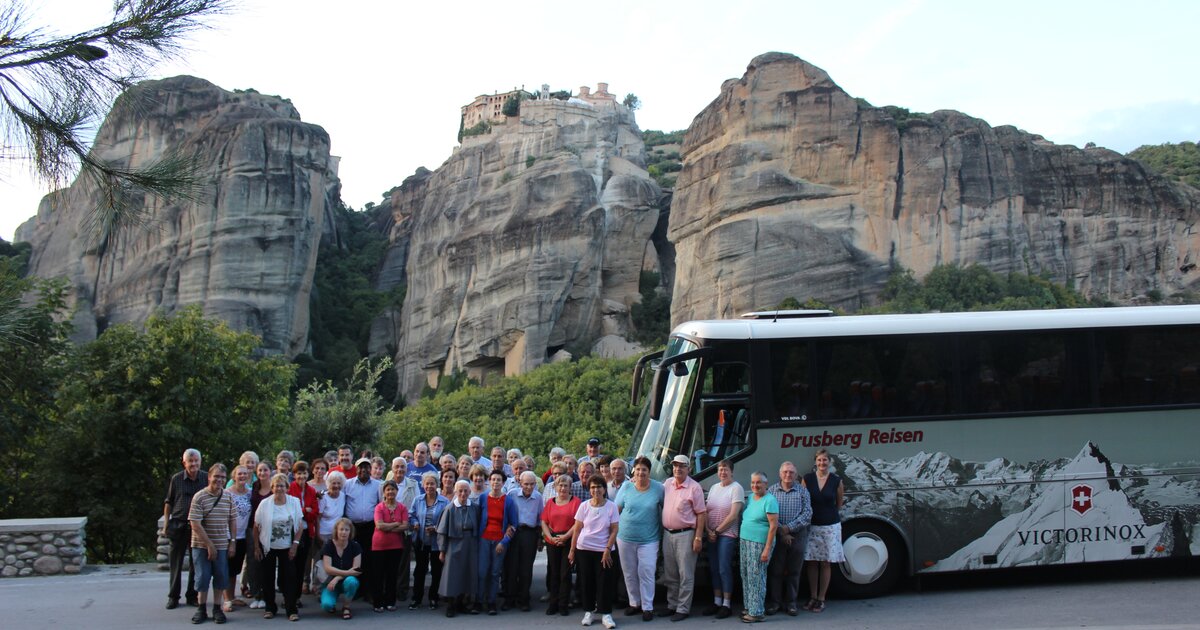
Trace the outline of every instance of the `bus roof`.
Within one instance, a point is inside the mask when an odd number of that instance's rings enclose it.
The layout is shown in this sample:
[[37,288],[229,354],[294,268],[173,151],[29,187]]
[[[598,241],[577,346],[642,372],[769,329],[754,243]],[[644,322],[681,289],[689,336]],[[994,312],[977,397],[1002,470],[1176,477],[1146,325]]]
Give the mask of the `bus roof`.
[[767,339],[980,332],[995,332],[1023,330],[1078,329],[1138,326],[1154,326],[1200,324],[1200,305],[1180,305],[1176,306],[1159,306],[1012,311],[1003,311],[841,316],[800,319],[760,320],[701,320],[685,322],[675,327],[671,334],[702,339]]

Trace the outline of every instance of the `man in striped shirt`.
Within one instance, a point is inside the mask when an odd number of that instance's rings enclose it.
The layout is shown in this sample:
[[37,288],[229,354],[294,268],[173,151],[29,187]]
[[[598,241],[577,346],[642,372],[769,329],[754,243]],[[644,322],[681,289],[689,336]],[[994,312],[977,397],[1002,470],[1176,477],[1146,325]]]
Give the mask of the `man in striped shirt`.
[[192,533],[191,559],[197,573],[198,609],[191,621],[196,625],[207,619],[206,604],[210,578],[213,586],[213,601],[212,618],[218,625],[226,622],[221,606],[223,593],[228,587],[228,549],[236,528],[236,512],[233,507],[231,495],[224,492],[227,470],[224,464],[218,463],[209,468],[208,475],[208,487],[195,494],[192,500],[188,517]]

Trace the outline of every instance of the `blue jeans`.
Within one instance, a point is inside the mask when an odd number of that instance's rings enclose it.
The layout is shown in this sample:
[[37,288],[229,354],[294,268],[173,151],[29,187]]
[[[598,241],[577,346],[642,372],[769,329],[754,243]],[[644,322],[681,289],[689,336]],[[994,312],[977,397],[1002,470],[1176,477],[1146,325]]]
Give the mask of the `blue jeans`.
[[338,582],[333,591],[331,591],[325,586],[321,586],[320,596],[322,609],[331,613],[335,612],[339,595],[344,595],[348,604],[355,596],[359,587],[359,583],[357,578],[353,576],[347,576]]
[[478,562],[478,586],[476,590],[478,601],[488,604],[495,604],[501,576],[505,565],[504,559],[507,554],[507,547],[502,554],[496,554],[496,548],[499,542],[482,539]]
[[224,590],[228,588],[228,549],[218,549],[215,558],[210,558],[206,548],[191,548],[191,558],[196,574],[195,587],[198,593],[206,593],[211,579],[214,590]]
[[738,539],[730,537],[718,535],[716,542],[708,544],[708,558],[711,575],[711,581],[714,591],[719,590],[724,593],[733,593],[734,568],[732,562],[734,552]]

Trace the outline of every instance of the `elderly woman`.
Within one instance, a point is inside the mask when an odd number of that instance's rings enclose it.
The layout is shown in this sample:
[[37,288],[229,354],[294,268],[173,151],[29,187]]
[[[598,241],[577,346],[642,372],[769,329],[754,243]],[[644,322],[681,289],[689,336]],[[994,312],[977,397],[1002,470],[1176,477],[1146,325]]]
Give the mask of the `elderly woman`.
[[[489,615],[497,615],[496,599],[500,584],[500,579],[504,566],[505,554],[511,538],[518,525],[516,500],[504,493],[505,477],[503,471],[493,470],[489,476],[489,492],[471,500],[477,501],[481,509],[480,528],[481,537],[479,555],[478,582],[476,589],[476,610],[481,611],[486,607]],[[482,471],[482,466],[476,465],[471,472],[474,478],[477,469]]]
[[[321,589],[320,595],[322,608],[327,612],[334,613],[340,596],[344,597],[342,612],[342,619],[350,619],[352,615],[349,605],[357,593],[361,573],[362,551],[361,546],[353,539],[354,533],[353,523],[349,518],[339,517],[333,524],[329,540],[324,543],[322,550],[322,567],[327,578]],[[336,473],[344,478],[341,472]]]
[[839,511],[844,502],[844,490],[842,481],[838,475],[830,471],[831,459],[826,449],[819,449],[815,454],[813,471],[805,475],[802,482],[810,494],[812,509],[812,516],[806,554],[810,601],[802,607],[810,612],[819,613],[825,609],[825,599],[831,576],[831,563],[844,562]]
[[482,465],[474,464],[471,468],[467,477],[471,483],[470,498],[473,500],[488,493],[488,472]]
[[252,474],[245,466],[239,465],[233,472],[233,485],[226,490],[231,497],[236,515],[236,525],[229,551],[228,568],[229,581],[223,608],[224,612],[231,612],[234,606],[245,606],[246,602],[235,598],[237,576],[242,571],[247,549],[246,539],[249,522],[252,512],[251,497],[252,491],[248,484]]
[[744,622],[750,623],[763,621],[767,572],[773,548],[778,522],[779,507],[776,498],[767,492],[768,480],[764,472],[754,472],[751,476],[751,495],[746,502],[740,527],[740,571],[743,588],[743,598],[747,612],[741,617]]
[[546,503],[543,509],[540,523],[547,551],[547,579],[549,594],[547,615],[559,614],[563,616],[569,615],[571,586],[570,565],[568,558],[574,530],[575,515],[581,503],[571,492],[572,480],[566,476],[560,476],[553,481],[554,497]]
[[480,506],[469,499],[470,483],[465,480],[458,480],[454,486],[454,498],[442,513],[437,529],[439,552],[443,565],[441,593],[450,599],[446,608],[446,617],[453,617],[459,612],[470,612],[467,606],[477,584],[480,525]]
[[636,615],[640,607],[644,622],[654,618],[655,575],[658,553],[664,490],[661,483],[650,478],[651,462],[642,455],[633,461],[633,482],[623,484],[615,502],[620,512],[620,524],[617,541],[630,604],[624,613],[629,616]]
[[458,478],[463,479],[468,479],[471,467],[476,464],[467,454],[458,459],[456,468],[455,469],[458,474]]
[[299,499],[288,494],[289,481],[287,475],[278,472],[270,480],[272,497],[259,503],[254,522],[255,555],[260,561],[260,579],[266,611],[263,618],[270,619],[276,615],[275,587],[277,571],[289,621],[299,620],[297,602],[298,588],[294,562],[305,525],[302,506]]
[[[245,451],[240,455],[238,466],[245,466],[250,472],[250,478],[248,483],[253,483],[256,479],[255,474],[259,461],[259,457],[255,451]],[[230,478],[226,484],[226,488],[232,487],[235,481],[233,478]]]
[[374,612],[396,611],[398,570],[404,547],[404,533],[410,529],[408,508],[397,501],[398,487],[396,481],[386,481],[382,487],[383,500],[376,505],[374,515],[375,529],[372,540],[372,548],[378,572],[382,575],[382,580],[375,580],[373,587]]
[[580,625],[591,625],[594,611],[602,616],[602,623],[608,630],[616,627],[612,614],[612,603],[615,593],[615,567],[612,554],[618,532],[620,516],[616,504],[607,500],[607,484],[601,476],[595,475],[589,479],[588,486],[591,498],[577,509],[568,559],[572,564],[576,564],[581,588],[581,603],[585,612]]
[[437,460],[438,471],[453,470],[458,470],[459,460],[455,458],[453,454],[445,453]]
[[720,462],[717,469],[719,482],[711,487],[708,494],[705,527],[708,543],[708,557],[714,594],[714,603],[703,611],[705,615],[715,615],[719,618],[729,617],[732,612],[730,607],[733,594],[734,569],[732,565],[734,548],[738,545],[739,533],[739,516],[745,502],[745,494],[741,485],[733,479],[733,463],[727,459]]
[[[319,517],[317,537],[314,546],[323,552],[325,544],[333,535],[336,521],[344,517],[345,509],[345,496],[342,492],[346,481],[344,474],[339,470],[335,470],[326,476],[327,491],[319,496]],[[312,580],[314,584],[319,583],[319,579],[314,575]],[[318,572],[314,569],[314,574]]]
[[432,472],[426,472],[422,478],[423,496],[418,497],[409,508],[409,517],[413,535],[415,566],[413,574],[413,597],[408,610],[416,610],[421,605],[425,590],[425,577],[432,567],[432,577],[429,593],[429,606],[431,610],[437,608],[439,597],[439,588],[443,568],[436,532],[437,525],[445,508],[449,505],[449,500],[438,493],[438,475]]

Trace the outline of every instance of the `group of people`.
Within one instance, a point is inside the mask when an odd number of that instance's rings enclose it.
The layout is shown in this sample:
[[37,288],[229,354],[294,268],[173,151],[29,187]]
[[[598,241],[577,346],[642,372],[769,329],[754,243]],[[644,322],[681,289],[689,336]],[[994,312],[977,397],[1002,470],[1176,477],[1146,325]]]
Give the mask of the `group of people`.
[[[546,549],[546,614],[568,616],[574,607],[582,612],[581,624],[615,628],[614,606],[650,622],[657,614],[678,622],[692,615],[697,558],[707,553],[714,599],[702,614],[731,617],[735,575],[740,577],[743,593],[742,620],[750,624],[776,613],[822,612],[831,572],[830,563],[843,561],[839,511],[844,489],[824,449],[815,454],[813,470],[801,479],[793,462],[782,462],[775,483],[762,471],[752,473],[749,496],[733,477],[734,462],[720,461],[717,481],[707,493],[690,475],[690,458],[680,454],[671,461],[673,475],[661,483],[651,478],[651,461],[641,456],[631,463],[601,453],[600,439],[589,439],[586,456],[576,459],[560,448],[551,449],[549,468],[540,476],[533,471],[535,461],[518,450],[495,447],[484,457],[485,440],[473,436],[459,459],[444,451],[444,441],[436,436],[393,458],[389,471],[384,459],[344,444],[309,463],[281,450],[273,465],[246,451],[232,472],[220,462],[202,472],[200,452],[186,449],[182,469],[171,478],[164,504],[164,532],[171,542],[168,609],[179,607],[185,553],[190,555],[186,597],[196,625],[209,619],[208,592],[212,586],[211,619],[220,624],[237,605],[261,610],[267,619],[278,615],[277,587],[289,620],[298,621],[303,594],[316,595],[323,610],[350,620],[352,600],[368,598],[375,613],[397,610],[397,601],[409,600],[409,610],[444,607],[446,616],[532,609],[533,564],[540,549]],[[666,608],[655,608],[655,576],[661,550]],[[799,593],[801,571],[807,562],[809,598],[801,604]],[[241,598],[235,586],[242,574]]]

